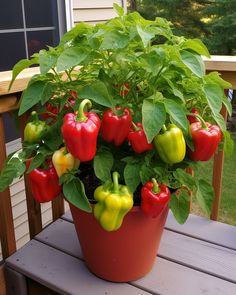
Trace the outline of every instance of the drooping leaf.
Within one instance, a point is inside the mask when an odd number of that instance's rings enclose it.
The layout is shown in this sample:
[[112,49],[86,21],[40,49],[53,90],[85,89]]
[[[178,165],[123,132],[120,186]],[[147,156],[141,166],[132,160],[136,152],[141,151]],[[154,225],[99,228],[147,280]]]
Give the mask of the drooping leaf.
[[205,72],[205,68],[204,63],[200,56],[191,52],[184,50],[179,54],[181,54],[181,58],[183,63],[197,76],[201,78],[202,77],[203,77]]
[[71,181],[63,184],[63,193],[67,200],[76,207],[82,210],[90,213],[91,211],[92,213],[92,209],[89,202],[85,192],[84,185],[82,181],[78,178],[73,178]]
[[53,94],[57,88],[57,85],[56,84],[51,82],[48,82],[44,85],[43,90],[41,96],[41,101],[42,105],[46,103],[46,102],[52,98]]
[[100,149],[97,153],[94,159],[93,164],[95,174],[101,181],[105,182],[111,180],[111,171],[114,161],[114,160],[113,156],[111,152],[105,149]]
[[183,106],[182,106],[174,101],[175,100],[167,99],[164,102],[166,108],[167,114],[168,112],[170,116],[172,120],[172,121],[178,125],[183,128],[183,130],[187,132],[188,128],[188,124],[186,116],[184,111]]
[[80,98],[84,98],[84,99],[88,98],[101,105],[108,107],[112,107],[114,104],[113,100],[109,94],[107,89],[105,85],[102,81],[97,80],[97,81],[92,82],[92,83],[85,86],[80,90]]
[[223,96],[223,103],[227,110],[229,116],[232,116],[232,105],[230,101],[227,97]]
[[194,178],[188,173],[185,170],[178,168],[173,173],[174,178],[179,181],[180,184],[186,186],[188,189],[193,190],[196,186],[196,182]]
[[206,181],[204,179],[200,179],[197,184],[196,197],[197,201],[199,205],[208,216],[210,216],[213,202],[214,197],[214,193],[212,185],[211,185]]
[[224,95],[223,89],[218,85],[214,84],[208,84],[204,85],[204,90],[207,101],[210,108],[214,115],[219,113],[221,109],[222,105],[222,99]]
[[44,87],[47,82],[45,81],[40,80],[36,80],[28,85],[28,86],[23,92],[20,107],[19,112],[19,116],[23,114],[32,107],[36,105],[39,101],[40,102]]
[[232,156],[234,148],[234,143],[233,139],[232,139],[229,131],[225,130],[223,131],[224,141],[224,149],[226,157],[228,157]]
[[33,58],[29,60],[27,59],[23,59],[17,62],[14,66],[12,70],[12,77],[11,81],[9,85],[9,91],[11,87],[16,78],[19,74],[21,72],[25,69],[31,66],[31,65],[38,64],[38,58]]
[[169,207],[178,223],[183,224],[184,224],[187,219],[189,215],[190,209],[190,199],[188,191],[185,189],[181,189],[177,192],[179,193],[175,193],[171,194],[171,199],[169,203]]
[[49,70],[55,66],[57,60],[57,56],[55,52],[43,50],[42,49],[39,53],[39,60],[40,70],[41,74],[46,74]]
[[61,131],[62,121],[57,121],[57,122],[49,127],[42,136],[42,140],[44,141],[45,146],[47,146],[51,151],[55,151],[56,150],[62,145],[63,141],[62,135]]
[[146,182],[151,180],[151,178],[155,177],[156,172],[155,174],[154,168],[153,170],[150,166],[148,166],[145,164],[144,163],[141,167],[140,172],[139,170],[140,177],[142,184],[145,184]]
[[124,176],[125,182],[131,192],[134,192],[137,188],[140,182],[140,171],[141,163],[139,162],[140,163],[128,164],[126,165],[124,171]]
[[210,56],[209,52],[207,48],[204,44],[200,39],[188,39],[182,44],[180,45],[182,45],[184,49],[190,49],[195,52],[199,54],[200,55],[207,56],[205,57],[210,57]]
[[0,192],[2,192],[12,183],[14,179],[22,175],[24,175],[23,174],[25,170],[25,165],[23,161],[19,158],[13,156],[5,165],[2,170],[0,176]]
[[161,102],[154,102],[154,100],[150,99],[146,99],[143,101],[142,110],[142,121],[143,127],[149,143],[151,142],[158,133],[162,127],[165,122],[166,117],[166,113],[164,104]]
[[220,77],[220,73],[218,72],[212,71],[214,72],[211,72],[204,76],[204,80],[206,83],[207,84],[216,84],[220,86],[225,89],[230,89],[232,87],[231,83],[228,83],[230,82],[224,80]]

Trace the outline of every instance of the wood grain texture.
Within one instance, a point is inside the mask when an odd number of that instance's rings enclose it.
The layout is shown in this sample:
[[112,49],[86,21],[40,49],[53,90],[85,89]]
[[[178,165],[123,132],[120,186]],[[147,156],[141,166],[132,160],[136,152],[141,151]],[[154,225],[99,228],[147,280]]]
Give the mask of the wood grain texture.
[[0,114],[8,112],[15,110],[19,108],[19,95],[17,94],[12,94],[10,95],[6,95],[1,97],[0,100]]
[[52,201],[52,213],[53,221],[57,220],[60,217],[65,213],[64,200],[63,195],[62,197],[62,193],[61,195],[57,197],[57,198]]
[[128,284],[118,284],[104,281],[91,274],[83,262],[76,258],[59,251],[35,240],[34,239],[19,250],[6,261],[6,265],[12,268],[26,276],[42,284],[48,288],[60,294],[76,295],[81,294],[91,294],[102,295],[107,294],[118,295],[122,294],[137,295],[148,294],[148,293]]
[[[231,249],[236,250],[236,226],[228,225],[223,223],[210,220],[209,219],[190,214],[188,219],[185,224],[181,225],[177,223],[172,213],[170,211],[169,213],[165,227],[165,228],[188,236],[218,245]],[[70,213],[67,213],[68,218]]]
[[6,286],[5,282],[4,269],[4,265],[2,264],[0,264],[0,295],[6,295]]
[[170,260],[189,267],[212,275],[232,282],[236,284],[236,251],[219,246],[193,238],[182,235],[181,234],[165,230],[163,236],[158,254],[163,258]]

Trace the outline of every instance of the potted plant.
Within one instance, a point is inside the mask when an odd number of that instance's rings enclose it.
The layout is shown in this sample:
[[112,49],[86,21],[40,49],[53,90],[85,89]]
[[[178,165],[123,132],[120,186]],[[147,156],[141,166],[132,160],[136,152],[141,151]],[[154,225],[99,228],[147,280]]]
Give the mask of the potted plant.
[[218,72],[212,72],[206,75],[201,55],[209,57],[208,50],[200,40],[174,36],[171,30],[171,25],[166,19],[158,18],[154,21],[145,20],[136,12],[126,15],[121,7],[115,5],[118,16],[105,24],[89,25],[82,22],[63,36],[59,45],[54,48],[50,47],[35,54],[28,60],[21,60],[13,68],[12,84],[22,70],[32,65],[39,65],[40,73],[32,77],[22,96],[19,112],[19,116],[31,110],[32,112],[25,128],[23,146],[21,150],[9,156],[1,174],[0,187],[1,192],[17,177],[22,176],[25,172],[30,181],[33,195],[38,202],[49,202],[62,193],[69,202],[85,259],[92,272],[105,279],[116,281],[130,281],[145,275],[151,268],[155,257],[169,208],[179,223],[185,223],[190,211],[191,193],[195,195],[201,207],[209,214],[213,195],[212,186],[203,179],[197,179],[188,174],[188,170],[197,168],[199,161],[208,161],[218,148],[230,149],[231,140],[220,112],[223,103],[231,115],[231,107],[224,94],[224,89],[231,85],[220,78]]

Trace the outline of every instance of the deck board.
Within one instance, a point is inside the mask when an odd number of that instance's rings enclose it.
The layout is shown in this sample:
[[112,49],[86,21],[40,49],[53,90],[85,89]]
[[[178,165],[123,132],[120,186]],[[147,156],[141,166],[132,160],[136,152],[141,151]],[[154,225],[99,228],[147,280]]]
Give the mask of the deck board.
[[[236,251],[232,250],[230,238],[228,234],[226,234],[227,228],[232,233],[234,228],[219,225],[218,235],[221,237],[228,236],[228,241],[226,238],[226,247],[223,246],[224,241],[221,241],[222,246],[219,246],[220,238],[217,240],[215,235],[212,243],[206,240],[206,232],[201,236],[201,229],[195,237],[190,236],[190,225],[188,225],[186,231],[179,232],[178,225],[172,224],[171,215],[169,216],[166,228],[161,242],[161,246],[152,271],[143,278],[139,280],[126,284],[112,283],[99,279],[88,271],[84,261],[70,212],[67,212],[63,217],[47,227],[25,246],[8,259],[7,258],[6,265],[52,290],[61,294],[148,294],[177,295],[196,295],[200,294],[217,295],[229,295],[236,294]],[[200,225],[205,225],[209,232],[216,230],[215,224],[208,220],[199,218]],[[193,218],[195,225],[197,219]]]

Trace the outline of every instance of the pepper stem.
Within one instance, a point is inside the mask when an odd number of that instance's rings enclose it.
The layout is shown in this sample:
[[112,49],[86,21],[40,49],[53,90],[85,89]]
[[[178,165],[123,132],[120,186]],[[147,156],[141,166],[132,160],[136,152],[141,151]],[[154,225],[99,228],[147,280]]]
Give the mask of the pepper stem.
[[153,187],[152,190],[153,193],[156,194],[160,192],[160,189],[156,179],[154,178],[152,178]]
[[88,99],[84,99],[80,104],[77,115],[75,118],[75,120],[79,122],[83,122],[87,121],[88,118],[85,116],[84,111],[85,106],[88,105],[88,108],[91,108],[92,106],[92,104],[90,100]]
[[202,117],[198,114],[192,113],[187,113],[187,115],[193,116],[198,118],[200,121],[202,125],[202,128],[208,130],[209,129],[206,124],[206,123]]
[[114,193],[119,193],[119,184],[118,180],[119,176],[120,176],[118,172],[113,172],[112,176],[113,182],[113,187]]
[[140,129],[132,120],[132,126],[134,130],[135,131],[139,131]]
[[31,117],[33,120],[32,121],[36,123],[40,122],[39,121],[39,118],[37,112],[36,111],[32,111],[31,113]]
[[162,130],[164,134],[167,130],[167,128],[165,124],[162,126]]

